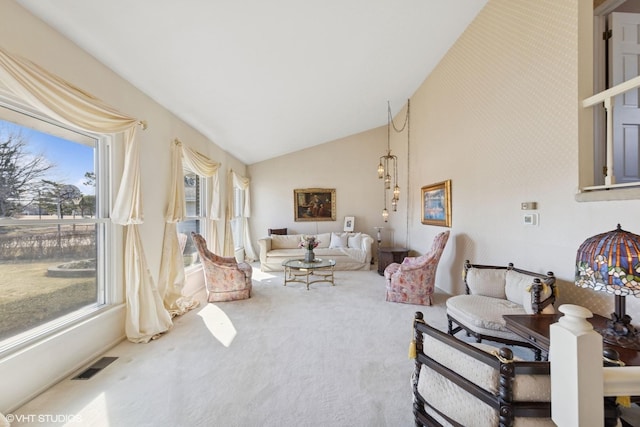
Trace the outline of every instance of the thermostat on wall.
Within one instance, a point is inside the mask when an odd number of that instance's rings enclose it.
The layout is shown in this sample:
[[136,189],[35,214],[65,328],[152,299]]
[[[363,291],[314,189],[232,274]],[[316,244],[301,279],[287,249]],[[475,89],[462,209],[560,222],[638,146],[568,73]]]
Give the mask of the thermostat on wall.
[[524,225],[538,225],[538,214],[536,213],[532,213],[528,214],[523,215],[523,221]]

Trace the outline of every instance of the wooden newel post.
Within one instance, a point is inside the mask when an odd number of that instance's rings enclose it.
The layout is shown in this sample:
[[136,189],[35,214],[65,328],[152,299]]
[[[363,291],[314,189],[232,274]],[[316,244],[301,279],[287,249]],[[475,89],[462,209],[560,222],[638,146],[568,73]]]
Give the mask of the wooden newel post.
[[564,315],[558,322],[550,326],[550,346],[549,359],[551,363],[552,419],[557,425],[565,427],[599,427],[603,425],[604,414],[603,401],[603,370],[602,361],[603,347],[601,335],[594,331],[592,326],[586,319],[593,316],[589,310],[581,306],[565,304],[558,308]]

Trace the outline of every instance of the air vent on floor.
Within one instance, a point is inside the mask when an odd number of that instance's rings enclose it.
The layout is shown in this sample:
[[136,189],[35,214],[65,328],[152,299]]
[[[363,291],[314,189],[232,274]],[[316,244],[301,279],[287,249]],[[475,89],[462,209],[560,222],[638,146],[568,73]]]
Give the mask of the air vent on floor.
[[118,358],[116,357],[103,357],[97,361],[92,365],[82,372],[76,376],[71,379],[73,380],[85,380],[89,379],[113,362]]

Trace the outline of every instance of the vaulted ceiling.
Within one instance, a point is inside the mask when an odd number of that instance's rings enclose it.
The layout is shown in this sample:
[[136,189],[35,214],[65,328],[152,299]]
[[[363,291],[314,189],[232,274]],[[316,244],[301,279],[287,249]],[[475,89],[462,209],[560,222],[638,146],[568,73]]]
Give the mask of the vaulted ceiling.
[[329,0],[319,2],[296,0],[133,0],[15,0],[225,150],[244,162],[250,164],[357,133],[386,124],[388,100],[395,116],[485,4],[486,0]]

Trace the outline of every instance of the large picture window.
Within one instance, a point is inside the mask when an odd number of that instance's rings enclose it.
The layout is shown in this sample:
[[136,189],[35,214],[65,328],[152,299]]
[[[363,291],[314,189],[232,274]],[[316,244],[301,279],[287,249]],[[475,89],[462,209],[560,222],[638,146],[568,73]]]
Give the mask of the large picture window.
[[184,186],[186,210],[186,218],[177,224],[177,228],[181,243],[184,263],[185,268],[191,267],[200,264],[198,253],[191,237],[191,232],[195,232],[200,234],[204,234],[205,215],[206,216],[204,205],[206,180],[192,171],[185,169],[184,174]]
[[78,132],[7,105],[0,105],[0,313],[0,351],[6,350],[92,312],[107,303],[105,288],[107,272],[113,270],[106,265],[109,239],[108,200],[108,170],[107,141],[97,136]]

